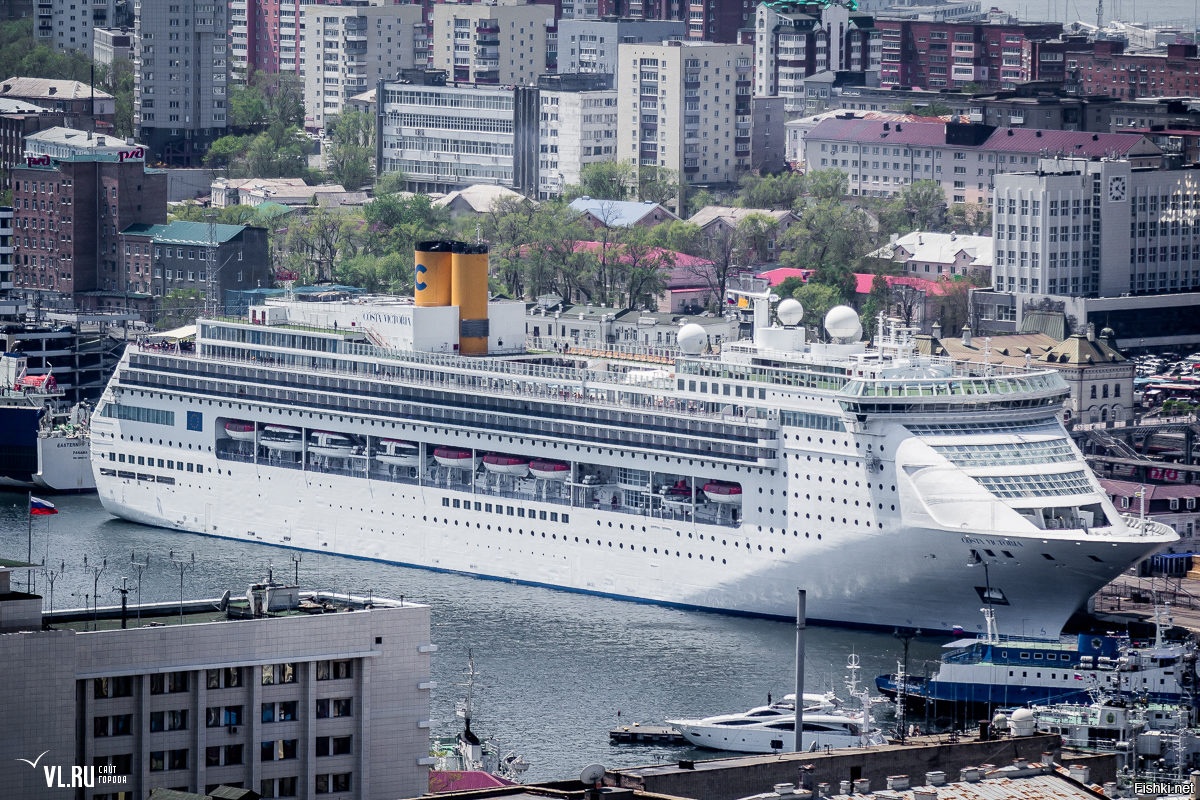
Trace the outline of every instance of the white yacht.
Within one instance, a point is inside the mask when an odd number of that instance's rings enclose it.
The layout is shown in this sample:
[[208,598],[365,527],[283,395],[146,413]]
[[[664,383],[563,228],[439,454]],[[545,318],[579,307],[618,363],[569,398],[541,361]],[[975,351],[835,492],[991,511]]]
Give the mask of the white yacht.
[[[1132,563],[1179,538],[1168,526],[1123,515],[1114,508],[1059,422],[1068,387],[1055,369],[960,363],[916,354],[911,330],[891,329],[868,348],[853,310],[836,307],[824,320],[828,342],[808,341],[798,302],[773,303],[764,281],[733,282],[730,297],[753,309],[754,338],[723,344],[714,356],[699,325],[681,325],[674,365],[651,369],[615,344],[595,341],[588,358],[524,351],[525,304],[486,298],[486,274],[469,287],[484,299],[450,306],[451,293],[431,298],[436,271],[426,270],[411,305],[377,297],[321,305],[282,300],[250,308],[249,320],[200,319],[194,352],[128,348],[93,416],[91,446],[100,500],[115,516],[161,527],[692,608],[791,618],[797,586],[806,588],[810,620],[935,632],[970,626],[982,601],[995,608],[998,631],[1054,636],[1072,612]],[[311,452],[309,434],[318,430],[352,438],[362,453],[334,460]],[[529,475],[490,479],[482,459],[493,452],[528,461]],[[260,438],[250,449],[226,433],[230,419],[257,424]],[[396,469],[384,461],[399,440],[418,448],[412,468]],[[694,491],[665,503],[662,489],[681,482]]]
[[[795,718],[793,712],[780,717],[754,720],[747,718],[708,722],[704,720],[668,720],[691,744],[702,748],[754,754],[795,751]],[[862,719],[838,713],[806,712],[802,715],[801,751],[812,751],[828,748],[858,747],[886,744],[886,737],[878,730],[864,728]]]

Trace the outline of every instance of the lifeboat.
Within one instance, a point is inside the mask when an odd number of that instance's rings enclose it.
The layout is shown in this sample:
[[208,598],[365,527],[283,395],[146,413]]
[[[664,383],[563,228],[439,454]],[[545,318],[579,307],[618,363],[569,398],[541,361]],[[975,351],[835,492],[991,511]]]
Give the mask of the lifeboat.
[[534,460],[529,462],[529,473],[535,477],[544,480],[565,481],[570,475],[570,468],[567,464],[560,462],[540,460]]
[[242,441],[253,441],[255,438],[255,423],[241,420],[227,420],[224,425],[224,430],[230,439]]
[[445,467],[464,469],[474,469],[475,461],[471,451],[452,447],[439,447],[434,450],[434,458],[437,463]]
[[355,446],[354,438],[337,432],[319,431],[310,431],[308,438],[308,451],[314,454],[328,456],[338,456],[342,457],[352,454]]
[[413,443],[394,439],[379,439],[375,456],[376,460],[382,463],[395,466],[420,466],[419,446]]
[[524,477],[529,473],[530,461],[526,458],[493,453],[485,455],[482,459],[485,469],[494,473],[519,477]]
[[265,425],[262,429],[259,442],[264,446],[273,450],[292,452],[300,452],[303,448],[303,438],[300,429],[288,426],[272,425]]
[[693,502],[692,487],[683,480],[679,480],[674,484],[669,486],[665,486],[660,489],[660,495],[664,504],[671,506],[682,506],[689,505]]
[[740,484],[715,481],[703,485],[703,494],[712,502],[720,504],[737,505],[742,502],[742,488]]

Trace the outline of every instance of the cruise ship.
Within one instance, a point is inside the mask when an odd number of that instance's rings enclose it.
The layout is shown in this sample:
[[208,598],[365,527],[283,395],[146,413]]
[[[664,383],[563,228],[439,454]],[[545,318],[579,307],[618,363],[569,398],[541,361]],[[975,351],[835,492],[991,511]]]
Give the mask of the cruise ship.
[[753,318],[753,337],[711,348],[700,325],[682,325],[674,358],[651,360],[609,345],[526,352],[524,303],[488,298],[486,247],[428,242],[418,252],[415,298],[362,298],[339,303],[280,302],[250,307],[247,318],[201,318],[194,352],[128,348],[93,414],[90,445],[99,498],[111,514],[147,525],[688,608],[785,618],[795,614],[797,589],[805,589],[810,621],[931,632],[980,627],[978,608],[991,606],[1000,633],[1056,636],[1069,616],[1133,562],[1178,539],[1170,527],[1117,512],[1059,422],[1068,387],[1055,369],[962,363],[917,354],[911,331],[892,329],[868,346],[854,310],[838,306],[824,318],[825,341],[808,341],[799,302],[775,302],[763,281],[734,282],[729,297]]

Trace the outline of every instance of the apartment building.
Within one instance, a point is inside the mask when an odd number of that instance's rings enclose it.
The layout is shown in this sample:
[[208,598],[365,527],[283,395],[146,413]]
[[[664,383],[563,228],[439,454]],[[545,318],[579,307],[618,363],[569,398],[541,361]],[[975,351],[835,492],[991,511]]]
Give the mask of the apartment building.
[[1196,44],[1184,43],[1167,45],[1165,52],[1126,52],[1124,41],[1102,41],[1088,42],[1077,37],[1069,37],[1061,47],[1044,47],[1042,58],[1049,59],[1052,53],[1061,55],[1061,62],[1039,62],[1062,65],[1064,87],[1081,95],[1101,95],[1129,101],[1141,98],[1174,97],[1191,97],[1200,95],[1200,58]]
[[14,287],[13,272],[13,240],[14,230],[13,226],[14,214],[11,206],[0,206],[0,318],[11,318],[24,312],[26,304],[11,296]]
[[132,55],[132,46],[133,30],[129,27],[122,28],[96,28],[93,32],[93,61],[111,67],[114,63],[131,61]]
[[310,130],[323,130],[341,112],[347,100],[373,87],[381,80],[394,79],[400,70],[415,68],[415,37],[424,35],[421,5],[387,5],[355,6],[314,5],[303,8],[303,61],[304,99],[306,112],[305,127]]
[[941,184],[948,203],[990,203],[996,174],[1034,169],[1045,156],[1129,159],[1137,168],[1156,168],[1162,163],[1162,151],[1143,135],[998,128],[989,125],[919,121],[894,122],[843,115],[819,122],[803,139],[803,158],[809,169],[838,168],[847,174],[851,195],[891,196],[917,180],[932,180]]
[[118,11],[122,4],[115,0],[39,0],[36,4],[36,16],[34,22],[34,41],[48,46],[59,52],[81,52],[91,58],[93,43],[93,29],[122,25],[124,20],[118,18]]
[[805,111],[805,78],[824,72],[857,72],[872,75],[872,82],[876,79],[880,68],[880,41],[872,16],[851,11],[842,6],[817,3],[800,4],[783,9],[763,3],[756,8],[754,27],[754,95],[760,97],[783,96],[787,112]]
[[552,6],[535,4],[525,5],[473,5],[448,3],[435,5],[431,16],[430,31],[431,67],[446,72],[449,81],[456,83],[508,86],[536,84],[538,76],[547,71],[548,33],[554,26],[554,10]]
[[981,22],[938,22],[922,20],[878,18],[876,24],[881,40],[880,84],[884,87],[897,86],[939,90],[945,88],[978,87],[988,89],[1010,89],[1021,83],[1038,77],[1033,43],[1059,38],[1062,32],[1062,23]]
[[24,162],[25,137],[42,130],[62,125],[64,115],[60,112],[52,112],[21,101],[0,99],[0,190],[6,191],[11,188],[11,167]]
[[14,672],[0,693],[10,717],[19,723],[21,735],[0,739],[0,757],[13,764],[18,759],[40,760],[47,769],[60,768],[63,782],[72,782],[72,767],[84,767],[92,780],[68,791],[46,782],[43,768],[6,771],[8,793],[29,800],[53,800],[67,795],[87,800],[143,798],[163,788],[208,794],[221,785],[251,788],[261,797],[331,796],[348,800],[391,800],[423,794],[428,788],[430,705],[430,614],[427,606],[375,597],[369,601],[302,592],[276,583],[256,584],[231,600],[188,601],[140,610],[141,622],[112,608],[81,614],[59,613],[43,621],[41,596],[11,590],[10,575],[16,562],[0,565],[1,653]]
[[57,157],[31,154],[24,164],[12,168],[14,220],[13,252],[14,284],[28,296],[38,295],[43,307],[75,307],[83,310],[125,308],[129,302],[121,270],[118,232],[135,223],[165,223],[166,217],[167,177],[165,171],[145,169],[144,152],[133,147],[124,154],[104,151],[78,152]]
[[751,165],[751,93],[753,62],[753,46],[687,41],[670,41],[659,44],[624,44],[619,49],[617,159],[641,167],[661,167],[675,171],[683,184],[723,184],[735,182]]
[[44,109],[61,113],[66,125],[83,130],[111,129],[115,118],[115,96],[80,81],[24,77],[11,77],[0,81],[0,102],[7,100],[22,101]]
[[139,139],[144,141],[156,158],[175,166],[198,166],[210,143],[228,132],[227,93],[229,72],[228,23],[227,3],[216,0],[176,0],[169,2],[134,0],[136,19],[134,38],[134,128]]
[[589,164],[615,160],[616,156],[617,107],[618,99],[611,74],[584,74],[580,75],[544,75],[539,80],[538,101],[540,105],[539,123],[537,196],[541,199],[559,197],[566,186],[580,183],[583,168]]
[[237,80],[244,80],[248,72],[286,73],[299,74],[301,70],[303,8],[312,5],[322,5],[330,0],[229,0],[230,61],[232,74]]
[[671,39],[683,39],[686,34],[686,26],[682,21],[627,19],[562,19],[558,25],[559,71],[566,74],[585,73],[616,74],[618,63],[618,49],[621,44],[656,43]]

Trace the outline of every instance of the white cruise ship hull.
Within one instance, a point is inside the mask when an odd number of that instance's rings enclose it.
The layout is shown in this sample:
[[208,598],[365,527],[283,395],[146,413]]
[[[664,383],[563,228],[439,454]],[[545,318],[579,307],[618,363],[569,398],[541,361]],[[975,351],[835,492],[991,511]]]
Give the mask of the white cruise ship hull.
[[[297,334],[295,349],[275,346],[265,364],[244,354],[254,353],[261,326],[205,321],[195,355],[127,350],[92,419],[92,456],[100,499],[110,514],[177,530],[696,609],[786,618],[794,615],[798,588],[806,591],[809,619],[837,624],[936,631],[979,630],[979,606],[992,605],[1000,632],[1055,637],[1071,614],[1126,567],[1178,537],[1163,525],[1134,526],[1116,513],[1054,416],[1064,390],[1059,376],[1033,371],[1028,378],[964,375],[943,364],[934,378],[853,377],[840,360],[823,363],[814,395],[796,378],[722,362],[726,385],[684,379],[719,362],[678,363],[679,376],[631,383],[619,373],[581,373],[535,363],[348,350],[325,371],[310,368],[309,345],[328,355],[343,345],[338,335]],[[489,454],[570,465],[568,481],[494,475],[480,465]],[[224,435],[228,419],[296,430],[299,452],[286,453]],[[742,503],[662,503],[661,491],[681,484],[738,486]],[[322,430],[355,442],[352,456],[331,460],[306,447],[304,438]],[[395,470],[376,458],[397,440],[419,448],[416,468]],[[465,454],[451,465],[436,464],[437,450]],[[724,399],[747,397],[745,413]]]

